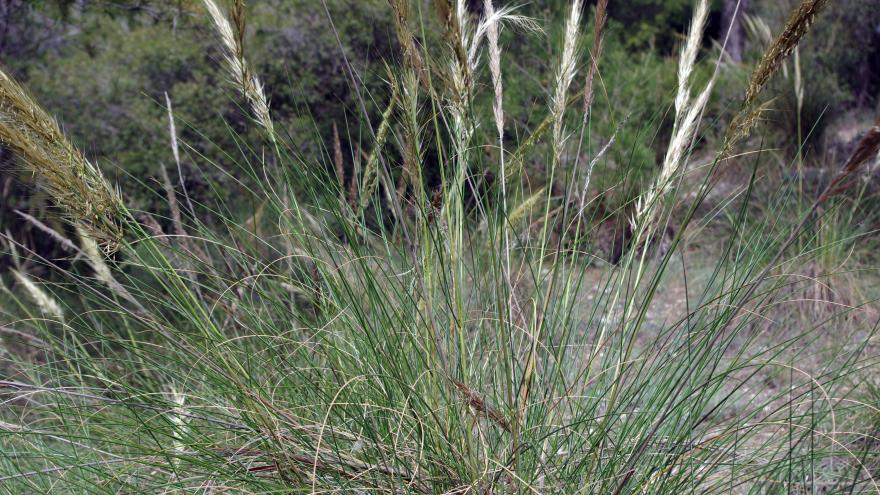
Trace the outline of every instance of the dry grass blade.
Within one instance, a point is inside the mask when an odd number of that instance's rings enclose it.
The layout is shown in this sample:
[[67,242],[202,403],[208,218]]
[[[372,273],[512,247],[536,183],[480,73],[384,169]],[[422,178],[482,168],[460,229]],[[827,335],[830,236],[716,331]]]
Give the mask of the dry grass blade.
[[109,184],[96,166],[91,163],[68,141],[56,122],[29,96],[25,90],[4,72],[0,70],[0,141],[21,158],[26,166],[41,179],[38,183],[67,214],[73,222],[79,225],[108,252],[115,251],[122,239],[121,221],[125,209],[119,194]]
[[584,180],[584,183],[579,196],[579,206],[578,213],[581,214],[585,211],[587,194],[589,187],[591,178],[596,165],[605,155],[615,142],[617,137],[617,130],[608,141],[592,159],[588,165]]
[[340,138],[336,122],[333,122],[333,150],[334,168],[340,192],[340,198],[341,204],[345,204],[345,183],[344,168],[343,155]]
[[50,227],[31,215],[19,210],[15,210],[16,214],[39,230],[47,234],[61,246],[65,250],[70,252],[79,253],[82,251],[69,239],[54,229]]
[[180,167],[181,160],[180,158],[176,127],[173,112],[171,100],[167,92],[163,95],[165,96],[167,113],[169,124],[169,130],[170,142],[174,159],[178,167]]
[[352,164],[352,174],[348,188],[348,201],[349,205],[353,210],[357,207],[361,182],[362,168],[361,161],[367,157],[363,149],[358,146],[356,142],[354,145],[355,151],[353,151]]
[[489,406],[483,398],[475,391],[463,383],[453,379],[453,382],[458,390],[464,397],[468,403],[478,414],[487,418],[507,432],[511,431],[509,422],[501,412]]
[[170,97],[167,92],[165,94],[170,142],[173,157],[177,168],[179,183],[185,199],[191,212],[194,212],[195,210],[186,188],[179,150],[178,140],[172,103]]
[[163,183],[163,187],[165,191],[173,225],[175,230],[175,234],[184,238],[188,236],[183,226],[181,214],[174,187],[165,167],[160,165],[160,171]]
[[[201,260],[205,261],[209,258],[193,240],[184,227],[182,219],[181,209],[173,183],[164,165],[160,165],[160,172],[175,234],[179,239],[180,243]],[[170,98],[166,92],[167,115],[169,122],[169,132],[172,151],[180,180],[180,185],[191,212],[195,211],[184,184],[173,111]]]

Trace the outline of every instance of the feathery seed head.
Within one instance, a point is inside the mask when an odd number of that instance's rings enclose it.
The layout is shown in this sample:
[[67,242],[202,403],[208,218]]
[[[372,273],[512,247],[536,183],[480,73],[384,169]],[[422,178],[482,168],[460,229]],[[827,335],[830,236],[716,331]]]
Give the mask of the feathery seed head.
[[48,317],[51,317],[60,321],[64,321],[64,313],[59,303],[46,291],[23,273],[13,268],[12,273],[18,282],[28,294],[43,314]]
[[579,42],[580,24],[583,7],[582,0],[574,0],[566,26],[562,55],[555,79],[555,90],[551,101],[552,107],[551,112],[553,116],[553,138],[554,158],[557,162],[561,159],[562,149],[564,142],[564,131],[563,124],[568,90],[576,72],[576,52]]
[[404,55],[406,62],[418,75],[420,82],[426,87],[430,87],[427,71],[425,67],[424,60],[416,44],[414,36],[408,26],[409,14],[408,0],[389,0],[389,4],[394,12],[394,19],[397,38],[403,49]]
[[801,4],[792,14],[787,22],[783,31],[773,42],[755,68],[746,94],[745,105],[751,105],[774,73],[778,70],[783,61],[789,56],[812,25],[818,16],[827,4],[829,0],[804,0]]
[[224,48],[224,55],[233,81],[250,105],[254,118],[266,131],[271,141],[275,142],[275,132],[263,86],[258,77],[251,72],[244,57],[244,29],[245,25],[243,3],[239,1],[235,2],[232,11],[232,16],[235,23],[235,30],[214,0],[202,0],[219,35]]
[[592,103],[593,93],[593,83],[598,67],[598,61],[600,57],[602,49],[604,33],[604,28],[607,17],[607,8],[608,0],[599,0],[597,3],[594,24],[594,34],[593,45],[590,52],[591,59],[589,68],[585,83],[583,111],[583,118],[585,123],[588,117]]
[[125,209],[118,191],[111,187],[98,168],[89,161],[68,140],[55,121],[29,96],[25,90],[4,72],[0,70],[0,141],[18,155],[30,170],[41,179],[39,184],[68,215],[71,220],[89,233],[108,252],[115,251],[122,238],[122,228],[120,224]]
[[[489,47],[489,66],[493,83],[494,96],[493,111],[496,127],[499,137],[503,136],[504,121],[503,108],[503,89],[501,73],[500,54],[500,48],[498,42],[498,26],[496,22],[490,22],[487,27],[487,39]],[[484,0],[484,9],[486,17],[490,19],[494,16],[495,12],[494,7],[491,0]]]
[[[719,156],[726,155],[737,142],[745,138],[767,109],[767,104],[758,104],[758,97],[772,76],[782,67],[785,60],[798,45],[827,4],[828,0],[805,0],[793,11],[780,35],[772,41],[753,71],[741,110],[731,121]],[[760,19],[746,17],[748,24],[756,34],[763,38],[770,38],[769,29]]]
[[362,180],[363,187],[360,198],[360,207],[365,208],[369,201],[376,186],[379,175],[379,156],[385,144],[390,129],[391,121],[398,98],[398,86],[394,78],[389,78],[392,82],[392,93],[388,104],[382,116],[382,120],[376,134],[376,141],[367,161]]
[[104,258],[95,241],[91,238],[82,229],[78,229],[81,249],[86,256],[96,278],[100,281],[108,285],[115,285],[116,281],[112,275],[111,271]]
[[689,83],[699,49],[708,16],[708,4],[707,0],[699,0],[696,6],[691,24],[685,44],[680,55],[678,70],[678,84],[675,105],[677,117],[682,116],[685,108],[688,104],[690,89]]
[[658,175],[648,190],[637,199],[635,215],[631,218],[631,223],[634,228],[639,220],[645,220],[649,230],[646,235],[650,235],[658,200],[669,190],[685,159],[686,154],[693,141],[703,111],[711,94],[717,72],[711,78],[696,100],[690,101],[690,80],[705,27],[708,14],[708,0],[699,0],[695,8],[690,30],[679,60],[677,93],[675,100],[675,117],[672,135]]

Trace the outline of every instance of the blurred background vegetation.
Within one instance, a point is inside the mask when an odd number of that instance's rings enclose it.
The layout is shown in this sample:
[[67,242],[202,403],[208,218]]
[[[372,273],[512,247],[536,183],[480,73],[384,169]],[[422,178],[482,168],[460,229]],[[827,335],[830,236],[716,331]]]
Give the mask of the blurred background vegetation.
[[[218,43],[199,2],[182,0],[7,0],[0,3],[0,60],[61,123],[74,142],[117,183],[131,206],[162,215],[167,201],[155,194],[162,166],[172,167],[165,94],[172,100],[184,151],[181,174],[188,192],[196,201],[211,188],[234,190],[238,186],[220,170],[234,170],[235,157],[219,151],[241,149],[248,134],[255,132],[225,79]],[[386,93],[385,62],[401,58],[390,9],[384,0],[253,0],[248,3],[248,55],[265,84],[276,122],[306,156],[326,156],[336,124],[349,164],[359,159],[364,130],[358,127],[361,102],[374,122],[379,119]],[[789,177],[797,160],[799,175],[817,176],[843,159],[876,113],[880,80],[880,9],[865,0],[838,0],[827,10],[781,78],[774,80],[772,110],[755,145],[777,150],[779,178]],[[634,197],[642,183],[654,173],[671,128],[669,101],[674,91],[676,53],[691,14],[691,0],[612,0],[590,137],[604,142],[619,128],[610,163],[596,177],[603,199],[595,204],[614,212]],[[553,77],[556,46],[568,2],[563,0],[523,2],[519,12],[536,18],[548,31],[537,34],[503,32],[507,68],[505,86],[512,142],[527,134],[543,119]],[[718,87],[706,114],[710,129],[702,138],[710,145],[718,140],[726,122],[737,109],[752,64],[796,3],[791,0],[740,0],[741,16],[735,17]],[[6,152],[0,155],[3,195],[0,204],[0,225],[37,251],[52,248],[13,212],[19,209],[63,229],[14,159]],[[700,69],[708,77],[738,0],[716,0],[712,12]],[[419,37],[439,36],[431,0],[418,0]],[[545,163],[527,163],[525,177],[541,177]],[[477,111],[489,115],[491,103],[485,100]],[[351,76],[359,79],[360,95],[352,91]],[[482,2],[472,1],[470,6],[478,16]]]

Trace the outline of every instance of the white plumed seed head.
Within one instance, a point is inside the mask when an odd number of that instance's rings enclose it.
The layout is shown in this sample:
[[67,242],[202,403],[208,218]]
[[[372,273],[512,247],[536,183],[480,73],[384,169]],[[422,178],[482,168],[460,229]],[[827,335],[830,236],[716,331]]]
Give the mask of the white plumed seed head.
[[[489,22],[487,26],[487,39],[489,47],[489,66],[493,83],[494,94],[493,113],[497,131],[500,139],[503,137],[504,117],[503,110],[503,89],[501,73],[500,54],[500,48],[498,42],[498,27],[497,22]],[[491,0],[484,0],[484,9],[487,20],[491,21],[494,17],[495,11]]]
[[496,10],[491,0],[484,0],[484,17],[478,25],[474,33],[468,49],[469,59],[476,63],[478,51],[481,39],[485,36],[488,44],[489,60],[489,67],[492,78],[494,95],[493,114],[499,138],[503,138],[504,113],[503,108],[503,87],[501,71],[501,51],[499,43],[499,34],[504,22],[527,31],[540,31],[540,27],[531,18],[519,15],[512,14],[512,9],[507,7]]
[[690,28],[685,45],[680,55],[678,70],[678,84],[675,104],[676,114],[680,117],[684,109],[688,104],[690,89],[690,77],[693,71],[708,16],[708,4],[707,0],[699,0],[696,6]]
[[579,37],[582,9],[582,0],[575,0],[572,4],[570,16],[566,24],[563,52],[555,79],[555,89],[552,101],[553,129],[553,139],[554,157],[558,162],[561,157],[564,135],[563,121],[567,101],[567,93],[576,72],[576,52],[579,41]]
[[239,88],[243,95],[250,105],[254,118],[266,131],[271,141],[275,140],[274,126],[271,119],[267,100],[262,83],[256,75],[251,74],[244,57],[243,49],[231,24],[214,0],[202,0],[215,26],[224,47],[224,53],[233,81]]
[[639,219],[651,224],[658,199],[671,188],[674,178],[679,171],[696,133],[700,118],[711,94],[716,75],[715,73],[695,101],[690,100],[690,81],[705,28],[708,15],[708,0],[699,0],[696,6],[690,29],[679,60],[677,92],[675,102],[675,117],[672,135],[659,174],[647,192],[641,195],[636,202],[636,213],[630,221],[634,228]]
[[60,321],[64,321],[64,313],[59,303],[46,291],[23,273],[17,270],[13,269],[12,274],[45,316],[54,318]]
[[95,241],[91,238],[82,229],[77,229],[80,239],[81,249],[86,256],[96,278],[100,281],[110,286],[116,285],[116,281],[112,275],[111,271],[104,258]]

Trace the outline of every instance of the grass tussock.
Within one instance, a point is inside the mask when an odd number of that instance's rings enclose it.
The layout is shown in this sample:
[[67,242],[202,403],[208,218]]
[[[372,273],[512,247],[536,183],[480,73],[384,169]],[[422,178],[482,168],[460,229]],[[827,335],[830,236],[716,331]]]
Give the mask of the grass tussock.
[[[584,2],[572,1],[560,38],[543,120],[526,135],[512,133],[514,92],[507,92],[503,26],[533,27],[534,22],[484,0],[481,19],[471,14],[464,0],[435,1],[444,39],[431,47],[416,44],[408,2],[390,1],[404,64],[386,73],[390,91],[375,100],[383,110],[376,131],[366,115],[333,129],[327,156],[313,155],[274,126],[262,87],[243,58],[244,6],[234,2],[230,22],[213,0],[204,1],[224,47],[228,74],[250,105],[255,122],[271,139],[216,152],[231,163],[243,199],[220,193],[209,203],[198,203],[161,168],[166,220],[157,212],[131,217],[94,168],[70,146],[50,120],[8,78],[0,130],[83,228],[65,266],[32,256],[27,265],[50,274],[40,285],[16,270],[16,284],[3,287],[1,336],[14,344],[0,359],[0,487],[10,493],[222,493],[579,493],[586,494],[875,493],[877,452],[870,442],[876,423],[859,422],[877,409],[861,396],[877,367],[875,326],[856,302],[795,326],[787,299],[803,287],[784,268],[829,251],[804,233],[822,212],[815,208],[794,228],[751,207],[758,174],[721,206],[697,216],[731,147],[730,139],[702,153],[715,158],[693,172],[685,165],[694,149],[716,76],[694,91],[709,2],[698,0],[679,58],[671,138],[630,219],[634,239],[611,264],[594,249],[598,231],[587,201],[591,175],[619,144],[614,133],[602,141],[587,139],[600,63],[608,2],[597,2],[590,53],[580,45]],[[758,66],[757,93],[809,27],[822,3],[806,1]],[[839,195],[880,144],[875,126],[819,200],[833,212]],[[189,159],[219,169],[217,161],[179,141],[169,98],[166,102],[174,162]],[[720,223],[713,258],[694,264],[685,242]],[[661,219],[675,228],[667,250],[650,248]],[[534,161],[550,164],[544,183],[530,183],[523,172]],[[116,234],[121,253],[112,262],[94,246]],[[776,211],[785,211],[792,198],[781,191],[770,199]],[[586,70],[583,93],[570,89],[579,70]],[[97,211],[85,189],[111,206]],[[744,109],[759,98],[749,92]],[[584,114],[566,118],[573,106]]]

